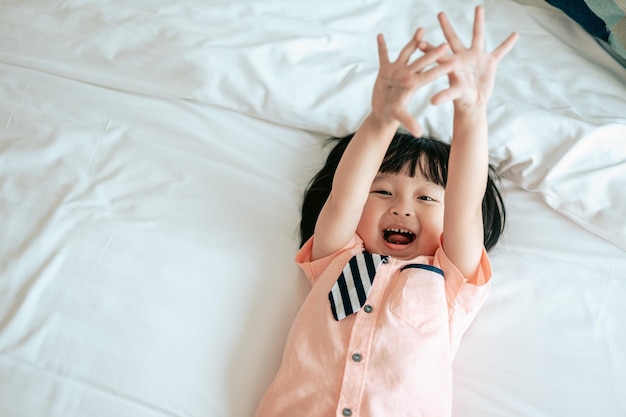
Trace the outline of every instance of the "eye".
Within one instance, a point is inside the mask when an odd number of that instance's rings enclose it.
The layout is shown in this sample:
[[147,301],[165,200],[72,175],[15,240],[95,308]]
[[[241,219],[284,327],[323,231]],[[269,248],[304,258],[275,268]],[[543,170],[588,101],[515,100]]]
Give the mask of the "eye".
[[423,201],[435,201],[432,197],[425,195],[421,196],[420,196],[416,199]]
[[378,194],[386,196],[390,196],[392,195],[391,192],[387,191],[388,190],[384,190],[380,189],[382,190],[373,190],[372,193],[377,194]]

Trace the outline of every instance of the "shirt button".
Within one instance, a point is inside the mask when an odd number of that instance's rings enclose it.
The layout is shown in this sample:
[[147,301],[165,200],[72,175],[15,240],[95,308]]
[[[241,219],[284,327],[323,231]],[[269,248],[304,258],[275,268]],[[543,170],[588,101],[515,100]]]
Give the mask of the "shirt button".
[[348,417],[352,416],[352,410],[349,408],[344,408],[342,411],[342,415]]
[[369,305],[365,305],[363,308],[366,313],[371,313],[373,311],[373,307],[372,306],[368,304]]
[[354,353],[352,356],[352,360],[355,362],[360,362],[362,359],[362,355],[358,353]]
[[387,264],[389,260],[388,256],[386,256],[382,258],[382,263]]

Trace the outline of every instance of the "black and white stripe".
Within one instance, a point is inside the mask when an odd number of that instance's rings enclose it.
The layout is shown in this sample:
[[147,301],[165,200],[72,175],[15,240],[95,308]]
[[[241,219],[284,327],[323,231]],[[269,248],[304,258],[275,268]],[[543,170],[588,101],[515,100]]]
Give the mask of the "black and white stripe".
[[380,264],[387,261],[387,256],[364,252],[351,258],[331,290],[329,296],[332,313],[335,320],[340,320],[357,311],[364,305],[372,285],[376,272]]

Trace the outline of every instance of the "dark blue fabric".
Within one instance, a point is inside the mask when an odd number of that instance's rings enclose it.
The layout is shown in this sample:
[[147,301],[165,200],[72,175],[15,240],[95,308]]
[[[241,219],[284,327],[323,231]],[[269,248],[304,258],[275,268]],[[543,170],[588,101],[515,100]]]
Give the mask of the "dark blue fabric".
[[401,268],[401,271],[404,271],[405,269],[414,268],[429,270],[429,271],[434,272],[442,276],[443,278],[444,274],[445,273],[441,269],[431,265],[423,264],[407,264]]
[[583,0],[546,0],[546,2],[561,10],[565,13],[572,19],[582,26],[587,32],[596,37],[607,41],[609,36],[609,32],[604,21],[593,12]]

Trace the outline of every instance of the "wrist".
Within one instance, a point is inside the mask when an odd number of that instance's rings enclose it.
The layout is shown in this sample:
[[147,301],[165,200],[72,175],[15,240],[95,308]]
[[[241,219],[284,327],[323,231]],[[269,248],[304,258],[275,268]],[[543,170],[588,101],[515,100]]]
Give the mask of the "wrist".
[[472,124],[479,123],[482,121],[486,121],[487,117],[487,106],[475,104],[476,105],[458,105],[454,104],[454,118],[456,122],[464,122]]
[[394,119],[390,120],[384,120],[378,117],[372,112],[367,116],[362,125],[362,127],[366,127],[369,131],[375,132],[381,135],[388,135],[390,132],[393,136],[400,126],[400,122]]
[[455,102],[453,106],[455,113],[464,113],[473,114],[478,115],[476,114],[482,113],[487,114],[487,103],[473,103],[475,104],[457,103]]

